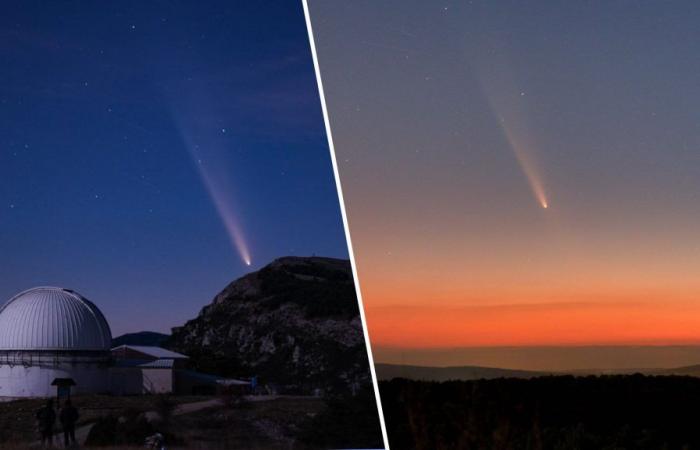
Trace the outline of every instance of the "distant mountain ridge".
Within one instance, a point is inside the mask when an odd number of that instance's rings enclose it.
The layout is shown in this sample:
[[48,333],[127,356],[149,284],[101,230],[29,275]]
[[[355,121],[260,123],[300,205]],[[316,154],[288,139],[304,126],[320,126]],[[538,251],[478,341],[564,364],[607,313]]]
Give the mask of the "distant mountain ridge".
[[284,257],[275,260],[258,271],[247,274],[231,283],[213,299],[212,303],[204,307],[196,318],[175,329],[165,347],[188,355],[194,368],[203,372],[232,377],[248,377],[257,376],[261,384],[273,384],[288,392],[311,393],[318,389],[335,392],[348,392],[370,382],[370,372],[351,268],[349,260],[318,257]]
[[400,365],[379,363],[375,365],[378,380],[390,380],[396,378],[401,378],[420,381],[438,381],[461,380],[491,379],[500,378],[530,378],[552,374],[552,372],[519,370],[472,366],[435,367],[423,366]]
[[112,339],[112,347],[115,347],[123,345],[156,346],[160,346],[171,337],[170,335],[151,331],[142,331],[140,332],[124,334]]
[[543,376],[558,375],[568,375],[580,377],[610,375],[627,375],[640,374],[650,376],[683,376],[700,377],[700,365],[695,365],[669,369],[647,368],[626,369],[622,370],[602,369],[595,369],[568,371],[535,371],[497,368],[476,366],[456,366],[440,367],[405,365],[377,363],[375,367],[378,380],[390,380],[398,378],[419,381],[437,381],[490,379],[505,378],[517,378],[526,379]]
[[687,376],[700,377],[700,365],[693,365],[691,366],[686,366],[677,368],[669,369],[661,369],[651,370],[647,372],[647,374],[656,375],[668,375]]
[[607,373],[654,368],[677,368],[700,364],[700,345],[653,345],[552,345],[434,348],[409,348],[373,346],[375,361],[393,364],[405,364],[443,367],[473,365],[471,366],[506,368],[521,370],[541,370],[561,372],[600,372]]

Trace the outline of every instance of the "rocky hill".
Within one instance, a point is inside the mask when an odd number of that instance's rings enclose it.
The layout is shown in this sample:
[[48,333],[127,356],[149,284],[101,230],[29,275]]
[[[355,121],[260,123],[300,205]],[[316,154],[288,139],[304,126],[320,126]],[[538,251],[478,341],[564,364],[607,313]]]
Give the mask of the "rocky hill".
[[361,323],[350,263],[346,260],[316,257],[283,257],[274,261],[260,270],[246,275],[230,284],[214,298],[212,303],[202,309],[198,317],[173,330],[172,336],[165,345],[172,349],[189,355],[194,369],[229,377],[258,377],[261,384],[275,385],[285,392],[309,393],[319,389],[326,392],[346,393],[370,381],[369,369]]

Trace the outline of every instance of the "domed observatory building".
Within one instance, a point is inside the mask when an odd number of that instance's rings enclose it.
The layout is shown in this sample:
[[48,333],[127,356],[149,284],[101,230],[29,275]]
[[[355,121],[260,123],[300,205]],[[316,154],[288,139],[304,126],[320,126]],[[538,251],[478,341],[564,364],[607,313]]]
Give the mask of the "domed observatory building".
[[109,391],[109,373],[111,332],[105,317],[95,305],[77,293],[70,290],[54,287],[37,287],[18,294],[0,308],[0,397],[48,397],[56,394],[56,387],[51,385],[56,381],[74,383],[72,393],[101,393]]

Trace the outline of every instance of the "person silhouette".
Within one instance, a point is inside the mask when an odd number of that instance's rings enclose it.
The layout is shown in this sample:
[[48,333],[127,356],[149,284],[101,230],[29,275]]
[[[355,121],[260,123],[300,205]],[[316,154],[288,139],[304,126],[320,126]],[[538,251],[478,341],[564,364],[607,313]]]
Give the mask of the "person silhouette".
[[49,447],[53,446],[53,436],[54,426],[56,419],[56,414],[53,407],[53,399],[48,399],[46,405],[37,411],[36,416],[37,421],[41,438],[41,445],[45,447],[48,443]]
[[67,448],[71,444],[75,445],[76,442],[75,437],[75,424],[79,418],[79,414],[77,408],[73,406],[71,400],[67,399],[60,411],[59,415],[59,419],[62,425],[64,436],[64,443]]

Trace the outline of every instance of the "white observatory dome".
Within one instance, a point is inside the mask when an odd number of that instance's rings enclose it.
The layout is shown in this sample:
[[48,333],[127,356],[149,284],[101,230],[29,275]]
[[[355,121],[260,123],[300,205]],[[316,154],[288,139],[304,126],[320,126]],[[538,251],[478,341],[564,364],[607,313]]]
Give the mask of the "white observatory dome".
[[95,305],[77,293],[67,289],[52,287],[38,287],[23,292],[10,299],[0,310],[0,350],[23,351],[109,351],[111,346],[111,332],[105,317]]

